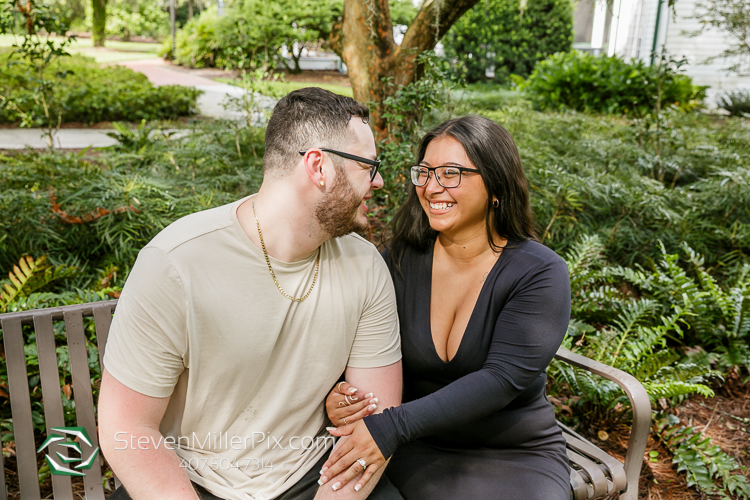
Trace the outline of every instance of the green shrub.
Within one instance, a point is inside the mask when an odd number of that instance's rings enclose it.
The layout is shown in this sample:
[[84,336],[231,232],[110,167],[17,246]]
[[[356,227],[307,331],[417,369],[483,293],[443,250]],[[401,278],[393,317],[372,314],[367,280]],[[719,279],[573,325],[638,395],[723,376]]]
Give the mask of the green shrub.
[[493,81],[506,82],[512,73],[526,77],[530,74],[537,62],[554,53],[570,50],[573,39],[572,24],[572,3],[568,0],[541,0],[528,2],[522,11],[519,0],[488,0],[478,3],[458,20],[442,40],[447,60],[451,61],[456,74],[465,74],[467,81],[472,82],[487,80],[486,73],[488,69],[494,72]]
[[180,65],[197,68],[217,66],[217,61],[223,60],[223,53],[218,44],[216,33],[217,25],[220,19],[217,15],[217,9],[212,6],[201,13],[201,15],[190,20],[175,36],[175,53],[171,55],[171,39],[168,38],[164,40],[160,55],[167,58]]
[[537,107],[541,109],[573,109],[581,111],[641,116],[655,107],[661,79],[661,106],[672,104],[685,109],[695,108],[705,97],[705,87],[694,86],[690,77],[677,72],[673,65],[649,66],[638,60],[627,62],[617,57],[600,57],[575,51],[568,53],[559,53],[538,64],[532,74],[522,86],[530,95]]
[[[50,75],[58,74],[62,77],[56,80],[53,94],[51,115],[56,118],[59,110],[63,123],[73,122],[90,123],[105,121],[134,121],[160,119],[170,119],[195,114],[197,98],[201,92],[193,88],[177,86],[154,87],[144,75],[120,66],[100,67],[93,59],[75,55],[60,60],[47,69]],[[9,60],[6,53],[0,53],[0,94],[6,98],[0,107],[0,123],[20,123],[23,117],[14,106],[9,105],[8,101],[15,103],[32,118],[26,125],[39,126],[44,122],[44,109],[34,92],[35,78],[22,59],[14,58]]]
[[738,91],[727,92],[716,97],[717,106],[729,112],[731,116],[750,116],[750,90],[736,90]]

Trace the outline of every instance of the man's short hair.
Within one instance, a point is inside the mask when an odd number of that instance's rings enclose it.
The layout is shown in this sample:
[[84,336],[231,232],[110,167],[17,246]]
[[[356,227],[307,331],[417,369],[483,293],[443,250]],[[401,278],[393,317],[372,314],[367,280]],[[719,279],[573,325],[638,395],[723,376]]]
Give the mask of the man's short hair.
[[[349,120],[353,117],[360,117],[366,124],[369,119],[369,111],[366,107],[349,97],[339,95],[317,87],[308,87],[291,92],[281,99],[276,105],[267,126],[265,134],[265,152],[263,160],[263,171],[265,176],[282,176],[290,172],[300,159],[299,151],[315,147],[323,147],[340,150],[355,139],[348,127]],[[332,156],[334,163],[339,161],[338,157]]]

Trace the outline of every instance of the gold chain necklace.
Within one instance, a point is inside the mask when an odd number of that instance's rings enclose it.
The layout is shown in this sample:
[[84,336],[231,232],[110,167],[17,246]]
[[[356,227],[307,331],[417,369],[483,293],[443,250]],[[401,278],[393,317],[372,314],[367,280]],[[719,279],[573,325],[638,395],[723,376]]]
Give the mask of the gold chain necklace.
[[317,281],[319,271],[320,255],[320,246],[318,249],[316,260],[314,279],[309,289],[305,295],[300,298],[291,295],[284,291],[276,277],[271,265],[264,241],[259,222],[255,209],[255,199],[253,198],[252,202],[253,212],[263,252],[268,269],[275,284],[282,295],[288,299],[297,302],[301,302],[309,297]]

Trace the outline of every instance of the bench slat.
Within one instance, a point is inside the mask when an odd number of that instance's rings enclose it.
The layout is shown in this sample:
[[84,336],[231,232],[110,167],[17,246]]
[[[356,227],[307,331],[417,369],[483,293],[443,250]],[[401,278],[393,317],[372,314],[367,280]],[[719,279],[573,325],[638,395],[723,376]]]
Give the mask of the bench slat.
[[[4,464],[4,460],[3,455],[0,449],[0,500],[7,500],[7,495],[6,480],[4,470],[5,465]],[[0,434],[0,438],[2,437]]]
[[93,314],[95,322],[95,327],[97,339],[97,344],[99,355],[100,366],[103,373],[103,357],[109,330],[112,319],[112,307],[108,304],[101,307],[95,307],[93,310]]
[[[111,325],[113,312],[115,305],[111,302],[107,302],[102,305],[98,306],[93,309],[97,339],[97,344],[99,355],[100,367],[103,374],[104,368],[103,359],[109,330]],[[116,475],[113,474],[114,482],[114,488],[116,489],[120,487],[121,483]]]
[[18,469],[20,495],[24,500],[31,499],[37,500],[41,498],[38,477],[36,455],[28,379],[21,322],[19,318],[2,319],[0,323],[3,332],[4,346],[6,358],[16,454]]
[[585,480],[584,472],[589,476],[590,482],[586,481],[593,489],[593,495],[589,497],[593,499],[605,496],[612,488],[611,484],[607,479],[598,464],[583,456],[569,449],[565,449],[570,461],[578,466],[582,469],[581,475]]
[[571,469],[571,477],[570,481],[571,485],[571,500],[588,500],[588,489],[585,481],[581,476],[579,472],[572,468]]
[[[52,435],[51,427],[63,427],[65,423],[61,396],[60,379],[57,361],[56,350],[52,317],[39,315],[34,317],[34,322],[44,405],[45,420],[47,436]],[[51,477],[55,500],[73,500],[71,476],[53,475]],[[67,448],[53,444],[44,452],[54,457],[57,452],[68,458]]]
[[[98,447],[98,439],[90,375],[88,364],[88,355],[81,309],[64,313],[69,352],[78,426],[85,427],[94,449]],[[101,455],[95,461],[94,465],[85,471],[84,483],[87,500],[104,500],[102,485],[101,468],[99,459]]]
[[569,429],[565,428],[563,434],[566,440],[568,447],[585,456],[594,460],[601,462],[600,467],[603,466],[609,474],[615,489],[618,491],[625,489],[627,482],[627,477],[625,473],[624,464],[597,447]]

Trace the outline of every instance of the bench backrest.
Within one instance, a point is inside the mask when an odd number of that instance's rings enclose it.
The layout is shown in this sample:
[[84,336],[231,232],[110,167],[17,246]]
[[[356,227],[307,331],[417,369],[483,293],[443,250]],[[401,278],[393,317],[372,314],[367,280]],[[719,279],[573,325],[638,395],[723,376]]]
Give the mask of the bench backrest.
[[[78,473],[82,472],[86,498],[90,500],[105,500],[99,454],[90,468],[75,468],[80,462],[77,458],[78,451],[60,445],[76,436],[75,431],[53,430],[65,426],[60,378],[55,340],[55,322],[63,322],[67,344],[77,427],[84,428],[91,444],[87,445],[82,437],[78,437],[82,459],[91,457],[98,446],[98,440],[85,325],[92,316],[95,326],[100,366],[116,300],[5,314],[0,315],[0,326],[3,336],[11,405],[20,497],[24,500],[40,500],[39,472],[37,464],[37,445],[41,440],[54,435],[66,438],[50,444],[42,451],[54,458],[53,462]],[[27,361],[24,342],[31,330],[35,333],[39,373],[41,385],[46,436],[36,436],[33,424]],[[71,475],[51,475],[54,499],[73,499]],[[6,481],[2,456],[0,454],[0,500],[6,500]],[[70,463],[64,461],[69,457]]]

